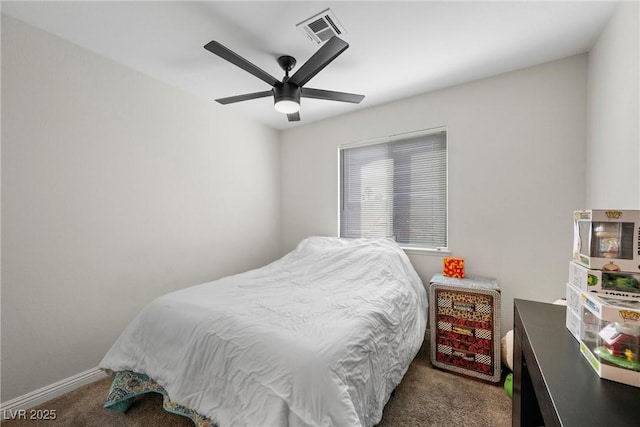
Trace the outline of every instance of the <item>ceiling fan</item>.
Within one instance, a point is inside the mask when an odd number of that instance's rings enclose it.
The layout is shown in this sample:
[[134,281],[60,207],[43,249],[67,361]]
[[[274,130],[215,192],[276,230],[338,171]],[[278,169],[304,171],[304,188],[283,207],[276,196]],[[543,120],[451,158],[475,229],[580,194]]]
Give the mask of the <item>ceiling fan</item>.
[[303,87],[306,83],[344,51],[348,48],[349,44],[334,35],[291,76],[289,74],[296,64],[296,59],[288,55],[280,56],[277,60],[279,65],[286,72],[281,82],[266,72],[216,41],[212,41],[205,45],[205,49],[246,71],[272,86],[270,90],[216,99],[220,104],[227,104],[270,96],[274,96],[274,106],[276,110],[287,115],[288,121],[299,121],[300,97],[355,103],[359,103],[364,99],[364,95]]

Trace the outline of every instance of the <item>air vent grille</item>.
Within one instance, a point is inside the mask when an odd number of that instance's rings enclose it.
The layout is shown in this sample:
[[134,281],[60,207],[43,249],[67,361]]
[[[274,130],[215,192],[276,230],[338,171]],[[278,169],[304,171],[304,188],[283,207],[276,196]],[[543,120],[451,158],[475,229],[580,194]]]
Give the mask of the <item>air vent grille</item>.
[[342,38],[346,32],[337,19],[334,13],[329,8],[320,13],[296,25],[299,28],[306,34],[308,38],[317,44],[321,44],[328,40],[333,36],[338,36]]
[[328,24],[326,20],[323,19],[319,19],[307,25],[314,33],[317,33],[322,31],[328,28]]

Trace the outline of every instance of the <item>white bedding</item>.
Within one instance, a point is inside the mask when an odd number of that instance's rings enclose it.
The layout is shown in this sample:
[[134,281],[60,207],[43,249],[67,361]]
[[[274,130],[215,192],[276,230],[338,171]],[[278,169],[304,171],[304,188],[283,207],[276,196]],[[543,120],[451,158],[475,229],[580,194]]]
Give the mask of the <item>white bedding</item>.
[[166,389],[171,400],[195,410],[217,422],[221,426],[372,426],[380,421],[384,406],[422,344],[427,320],[427,298],[424,286],[403,251],[391,239],[345,239],[325,237],[311,237],[302,241],[295,250],[265,267],[170,293],[158,298],[145,307],[123,332],[101,362],[100,368],[116,371],[129,370],[148,375]]

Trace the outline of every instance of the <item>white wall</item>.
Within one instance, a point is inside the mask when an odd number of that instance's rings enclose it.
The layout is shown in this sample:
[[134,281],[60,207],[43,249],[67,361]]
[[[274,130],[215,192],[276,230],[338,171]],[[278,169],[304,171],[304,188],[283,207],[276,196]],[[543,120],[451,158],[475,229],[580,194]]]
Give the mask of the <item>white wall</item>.
[[640,4],[635,1],[621,3],[617,6],[611,19],[599,37],[589,56],[588,96],[587,173],[586,177],[587,185],[586,208],[617,209],[640,209],[640,53]]
[[[466,272],[496,277],[502,289],[502,331],[512,328],[513,297],[550,302],[564,296],[572,243],[572,211],[583,207],[585,202],[585,153],[587,56],[579,55],[574,57],[442,90],[283,132],[282,137],[282,225],[284,249],[290,249],[301,239],[309,235],[337,235],[339,227],[338,214],[338,148],[341,144],[440,126],[448,126],[449,186],[449,240],[453,255],[464,258]],[[425,284],[442,268],[442,257],[414,254],[410,258]]]
[[280,255],[279,205],[280,193],[278,132],[241,118],[216,105],[190,95],[3,15],[2,37],[2,402],[97,366],[113,341],[140,308],[159,294],[266,264]]

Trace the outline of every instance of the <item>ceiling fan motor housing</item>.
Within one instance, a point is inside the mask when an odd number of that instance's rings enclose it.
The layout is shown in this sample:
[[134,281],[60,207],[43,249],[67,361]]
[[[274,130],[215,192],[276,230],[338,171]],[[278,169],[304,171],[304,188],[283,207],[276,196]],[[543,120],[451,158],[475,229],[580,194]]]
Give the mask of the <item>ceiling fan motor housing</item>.
[[274,103],[286,100],[295,102],[299,104],[300,100],[301,90],[299,86],[286,82],[277,84],[273,87],[274,99]]

